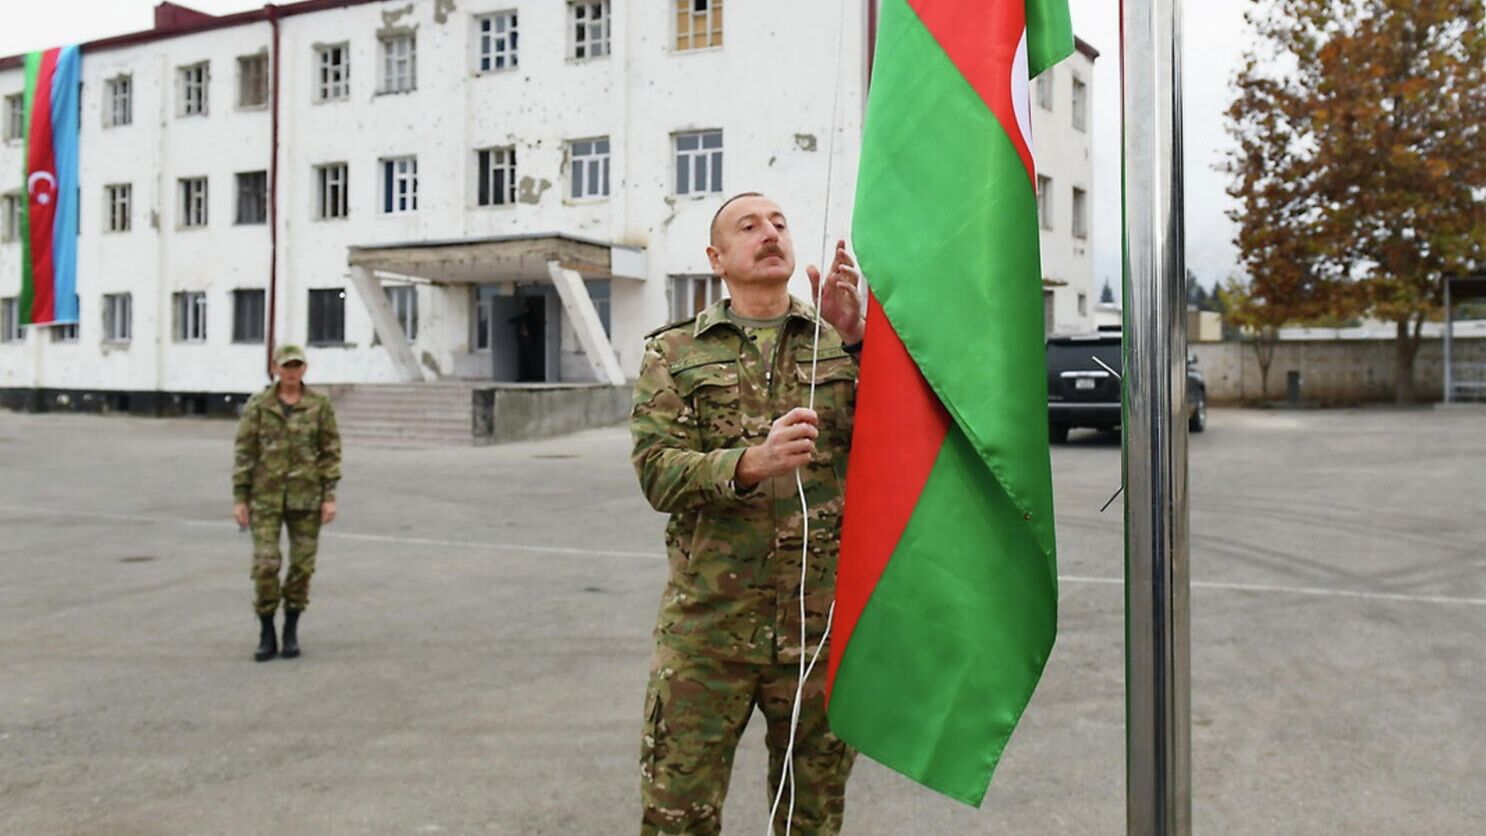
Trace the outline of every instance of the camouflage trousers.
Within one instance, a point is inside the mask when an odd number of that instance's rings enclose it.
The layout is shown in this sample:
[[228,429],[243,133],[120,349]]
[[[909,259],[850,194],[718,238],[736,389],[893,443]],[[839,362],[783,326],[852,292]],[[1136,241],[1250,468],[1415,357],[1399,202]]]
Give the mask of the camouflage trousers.
[[[320,510],[302,511],[254,506],[251,510],[250,527],[253,544],[253,558],[251,575],[256,591],[255,610],[260,615],[274,614],[282,598],[287,608],[302,609],[308,607],[310,579],[314,572],[320,525]],[[290,566],[282,584],[279,577],[282,564],[280,531],[287,528],[289,542]]]
[[[765,737],[769,755],[769,797],[763,802],[771,807],[784,763],[799,672],[798,663],[763,665],[724,661],[684,652],[658,642],[652,662],[646,700],[640,764],[643,811],[641,833],[718,834],[736,746],[756,706],[768,724]],[[824,704],[825,660],[811,674],[804,691],[794,754],[794,771],[797,783],[793,832],[803,834],[836,834],[841,830],[845,787],[856,753],[829,731]],[[789,790],[787,786],[774,827],[775,833],[784,833]]]

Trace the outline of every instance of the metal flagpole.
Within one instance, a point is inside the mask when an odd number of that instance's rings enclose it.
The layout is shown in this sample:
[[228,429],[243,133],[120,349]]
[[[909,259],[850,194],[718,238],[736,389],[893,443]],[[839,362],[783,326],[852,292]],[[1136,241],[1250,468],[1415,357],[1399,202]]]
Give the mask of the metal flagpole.
[[1126,671],[1127,833],[1143,836],[1187,836],[1191,831],[1189,679],[1189,615],[1186,382],[1186,318],[1181,121],[1180,0],[1121,0],[1122,49],[1124,222],[1123,329],[1124,396],[1123,439],[1126,551]]

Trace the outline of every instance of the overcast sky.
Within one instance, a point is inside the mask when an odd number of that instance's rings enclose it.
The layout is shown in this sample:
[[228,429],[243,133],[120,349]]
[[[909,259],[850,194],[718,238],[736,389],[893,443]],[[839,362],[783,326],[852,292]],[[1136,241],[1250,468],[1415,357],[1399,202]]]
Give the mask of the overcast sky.
[[[1212,285],[1236,271],[1231,224],[1223,215],[1231,200],[1223,193],[1228,179],[1214,168],[1230,145],[1221,118],[1231,96],[1229,85],[1249,36],[1241,16],[1251,0],[1188,0],[1184,4],[1184,64],[1187,262],[1203,284]],[[1118,0],[1069,0],[1076,33],[1101,52],[1094,80],[1095,216],[1095,292],[1108,279],[1119,293],[1120,132]],[[49,0],[43,3],[7,3],[6,26],[0,29],[0,56],[63,43],[73,43],[150,28],[155,0]],[[224,13],[263,7],[261,0],[184,0],[184,4],[207,12]]]

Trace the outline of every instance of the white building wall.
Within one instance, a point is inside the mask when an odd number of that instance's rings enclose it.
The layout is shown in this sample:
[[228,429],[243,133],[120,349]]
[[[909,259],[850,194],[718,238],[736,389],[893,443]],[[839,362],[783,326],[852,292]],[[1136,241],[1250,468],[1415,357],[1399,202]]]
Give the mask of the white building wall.
[[[312,382],[393,381],[395,372],[347,275],[348,247],[554,232],[647,249],[649,274],[644,280],[614,279],[611,286],[612,340],[627,374],[639,369],[643,334],[670,319],[669,276],[711,272],[705,254],[709,221],[722,196],[746,190],[764,191],[780,203],[791,220],[800,268],[791,291],[808,297],[803,265],[818,262],[836,239],[849,237],[865,83],[865,4],[839,4],[760,0],[726,4],[724,48],[676,52],[671,3],[614,0],[610,56],[581,61],[570,59],[566,3],[472,0],[456,5],[420,0],[356,5],[281,20],[277,312],[274,329],[278,342],[306,342],[309,289],[346,289],[345,346],[309,348]],[[246,393],[264,382],[265,346],[232,344],[232,290],[269,287],[270,237],[267,225],[236,226],[235,173],[270,169],[271,112],[236,108],[236,58],[271,48],[271,24],[257,22],[84,54],[79,288],[83,323],[77,344],[55,344],[33,328],[24,345],[0,345],[0,386]],[[1070,236],[1071,186],[1092,184],[1088,135],[1070,129],[1068,72],[1077,71],[1092,84],[1092,64],[1080,54],[1061,65],[1054,111],[1032,108],[1039,168],[1054,177],[1061,198],[1059,223],[1043,236],[1044,274],[1069,284],[1057,291],[1059,329],[1077,320],[1075,292],[1093,293],[1089,241]],[[471,294],[468,287],[421,284],[415,357],[437,375],[482,374],[490,356],[471,352]],[[702,128],[724,131],[724,195],[675,196],[673,135]],[[566,141],[601,136],[612,140],[609,198],[577,202],[568,198]],[[475,16],[519,8],[519,68],[482,74],[475,71]],[[476,206],[476,148],[515,145],[520,194],[515,206]],[[417,90],[382,95],[378,35],[410,28],[417,36]],[[418,212],[390,217],[380,211],[380,159],[416,154],[419,180]],[[351,94],[345,101],[315,103],[316,45],[349,43]],[[317,221],[314,165],[336,162],[349,165],[349,217]],[[209,325],[204,345],[173,342],[171,293],[183,290],[207,292]],[[177,116],[176,69],[203,59],[212,62],[208,116]],[[133,340],[124,347],[102,344],[102,293],[133,293]],[[179,177],[209,177],[209,223],[205,229],[180,229]],[[133,75],[133,125],[103,128],[105,80],[126,72]],[[133,185],[133,230],[107,234],[103,186],[122,181]],[[0,295],[15,295],[19,282],[19,246],[0,245]],[[569,325],[562,323],[560,364],[566,376],[589,377]],[[20,144],[0,145],[0,192],[19,187]],[[21,71],[0,69],[0,94],[21,89]]]
[[[1051,109],[1039,105],[1035,84],[1033,85],[1033,132],[1038,172],[1052,180],[1052,228],[1041,230],[1043,278],[1059,284],[1048,288],[1053,291],[1055,333],[1069,333],[1093,330],[1098,291],[1093,278],[1093,227],[1095,223],[1118,223],[1118,219],[1096,219],[1093,215],[1093,172],[1091,136],[1093,121],[1093,60],[1081,49],[1048,71],[1052,84]],[[1073,233],[1073,189],[1080,188],[1086,193],[1086,235],[1077,238]],[[1074,128],[1073,85],[1075,77],[1085,85],[1083,129]],[[1080,310],[1079,296],[1085,300]]]

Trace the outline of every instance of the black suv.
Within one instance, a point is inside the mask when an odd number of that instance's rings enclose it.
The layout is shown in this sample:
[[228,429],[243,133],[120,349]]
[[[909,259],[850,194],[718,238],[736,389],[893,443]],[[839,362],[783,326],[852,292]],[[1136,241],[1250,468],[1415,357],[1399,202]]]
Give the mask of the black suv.
[[[1065,443],[1070,428],[1081,427],[1110,430],[1119,426],[1122,420],[1121,401],[1121,383],[1114,373],[1122,372],[1121,336],[1118,332],[1103,331],[1093,334],[1048,338],[1046,349],[1048,376],[1050,438],[1053,443]],[[1189,356],[1187,367],[1187,411],[1189,432],[1198,433],[1205,429],[1206,417],[1205,379],[1195,368],[1195,359]]]

